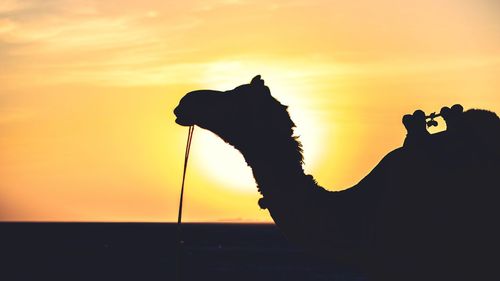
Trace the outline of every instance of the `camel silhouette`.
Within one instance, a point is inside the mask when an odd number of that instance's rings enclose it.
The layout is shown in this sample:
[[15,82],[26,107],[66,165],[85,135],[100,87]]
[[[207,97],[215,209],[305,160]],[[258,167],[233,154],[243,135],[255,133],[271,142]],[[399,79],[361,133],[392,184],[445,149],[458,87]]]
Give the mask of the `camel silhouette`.
[[[286,107],[274,98],[260,76],[255,76],[251,82],[228,91],[200,90],[187,93],[174,111],[177,123],[184,126],[196,125],[212,132],[240,151],[251,168],[259,190],[263,196],[258,202],[261,208],[268,210],[276,224],[289,240],[325,258],[357,265],[374,280],[500,280],[498,265],[499,253],[499,227],[500,121],[496,114],[487,110],[472,109],[464,112],[462,106],[443,107],[439,113],[428,116],[421,110],[403,116],[402,121],[408,132],[402,146],[388,153],[373,170],[356,185],[341,191],[328,191],[319,185],[312,176],[304,173],[301,143],[293,132],[294,126]],[[440,114],[448,124],[446,131],[430,135],[426,128],[435,124],[433,118]]]

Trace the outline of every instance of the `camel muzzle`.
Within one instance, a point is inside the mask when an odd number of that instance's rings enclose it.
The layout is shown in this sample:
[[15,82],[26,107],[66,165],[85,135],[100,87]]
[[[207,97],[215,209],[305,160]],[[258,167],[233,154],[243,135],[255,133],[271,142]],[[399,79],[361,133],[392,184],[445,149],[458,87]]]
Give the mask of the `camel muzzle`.
[[176,117],[176,118],[175,122],[180,125],[183,126],[191,126],[195,123],[186,116],[185,115],[180,108],[180,105],[174,109],[174,114]]

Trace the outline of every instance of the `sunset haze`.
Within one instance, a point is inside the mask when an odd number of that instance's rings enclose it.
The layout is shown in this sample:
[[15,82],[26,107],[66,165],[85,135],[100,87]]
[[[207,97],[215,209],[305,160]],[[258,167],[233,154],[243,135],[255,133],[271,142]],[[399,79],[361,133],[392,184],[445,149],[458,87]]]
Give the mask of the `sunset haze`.
[[[429,113],[460,102],[465,108],[481,108],[500,112],[500,4],[493,0],[381,1],[256,1],[234,0],[202,1],[25,1],[8,0],[0,2],[0,221],[142,221],[167,222],[176,221],[187,129],[174,123],[173,109],[187,92],[199,89],[228,90],[247,82],[260,73],[274,97],[287,106],[297,126],[296,132],[304,146],[306,172],[311,174],[328,190],[341,190],[356,184],[390,151],[402,145],[406,132],[401,122],[402,115],[421,109]],[[237,151],[209,132],[195,127],[186,185],[184,220],[209,222],[272,222],[268,212],[257,207],[259,197],[250,169]]]

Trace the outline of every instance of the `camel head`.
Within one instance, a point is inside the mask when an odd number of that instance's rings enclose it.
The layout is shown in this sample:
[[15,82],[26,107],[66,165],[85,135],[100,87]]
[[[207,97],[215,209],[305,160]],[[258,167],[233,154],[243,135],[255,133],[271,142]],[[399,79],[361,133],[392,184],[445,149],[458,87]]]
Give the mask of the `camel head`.
[[231,90],[224,91],[208,90],[198,90],[187,93],[173,112],[177,116],[176,123],[183,126],[195,125],[213,132],[228,143],[238,148],[249,147],[251,143],[259,145],[269,137],[284,136],[289,137],[293,135],[293,124],[285,106],[272,97],[269,89],[259,75],[253,78],[249,84],[241,85]]

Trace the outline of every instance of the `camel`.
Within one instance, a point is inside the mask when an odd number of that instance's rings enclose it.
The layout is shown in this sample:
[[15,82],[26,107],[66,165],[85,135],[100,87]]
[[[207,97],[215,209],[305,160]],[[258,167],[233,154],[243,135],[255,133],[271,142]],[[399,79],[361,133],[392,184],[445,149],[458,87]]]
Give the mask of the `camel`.
[[313,177],[304,172],[301,142],[294,134],[294,126],[286,107],[272,96],[260,75],[253,78],[251,82],[227,91],[200,90],[187,93],[175,109],[176,123],[183,126],[195,125],[212,132],[241,152],[246,162],[251,168],[259,191],[263,196],[258,203],[261,208],[268,210],[276,225],[288,240],[324,258],[356,265],[374,280],[500,280],[495,259],[488,258],[499,254],[499,220],[500,120],[494,112],[476,109],[464,111],[462,106],[443,107],[439,113],[446,122],[447,130],[430,135],[426,127],[436,123],[421,110],[403,116],[403,124],[408,131],[402,146],[391,151],[358,184],[340,191],[329,191],[319,185]]

